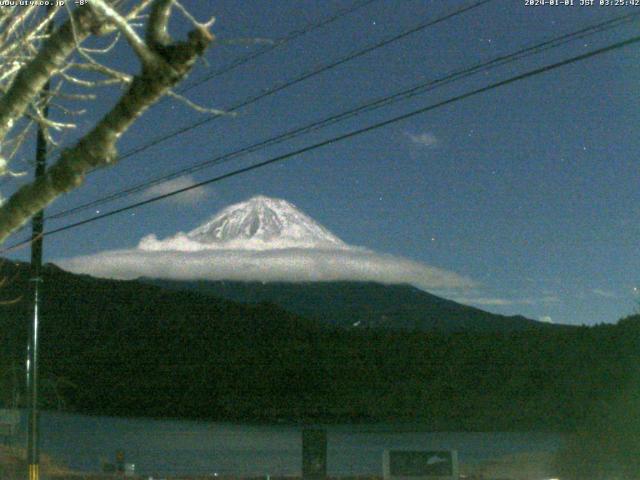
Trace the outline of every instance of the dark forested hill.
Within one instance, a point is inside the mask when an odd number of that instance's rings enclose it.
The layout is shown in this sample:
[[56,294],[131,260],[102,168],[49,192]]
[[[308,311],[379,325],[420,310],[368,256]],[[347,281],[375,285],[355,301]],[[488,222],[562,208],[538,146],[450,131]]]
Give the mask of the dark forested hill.
[[[191,291],[174,291],[133,281],[113,281],[73,275],[49,265],[44,273],[41,319],[41,389],[43,406],[98,414],[167,416],[252,421],[396,421],[423,422],[425,428],[453,430],[494,430],[571,429],[584,420],[593,405],[605,404],[624,386],[639,358],[640,322],[631,318],[617,325],[568,329],[537,329],[514,332],[408,332],[380,329],[346,329],[324,326],[269,304],[243,305]],[[2,273],[7,279],[1,291],[0,320],[0,400],[7,405],[22,388],[28,314],[28,278],[26,266],[3,263]]]
[[154,279],[141,279],[147,283],[174,290],[193,291],[248,304],[267,302],[275,304],[291,312],[341,327],[382,328],[392,330],[444,331],[511,332],[535,329],[550,329],[558,327],[519,316],[506,316],[494,314],[433,295],[409,285],[385,285],[369,282],[268,282],[204,281],[181,281]]

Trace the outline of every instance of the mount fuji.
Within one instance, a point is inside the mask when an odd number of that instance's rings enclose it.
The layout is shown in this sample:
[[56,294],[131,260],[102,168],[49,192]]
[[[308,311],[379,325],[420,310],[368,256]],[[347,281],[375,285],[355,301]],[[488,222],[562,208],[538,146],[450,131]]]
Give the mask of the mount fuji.
[[378,253],[363,247],[349,245],[286,200],[257,196],[246,201],[226,207],[196,228],[161,240],[152,234],[145,236],[135,249],[111,251],[55,262],[70,272],[117,279],[138,279],[171,290],[188,290],[245,304],[270,303],[307,318],[344,327],[388,328],[406,330],[439,330],[512,331],[547,326],[521,316],[509,317],[490,313],[430,294],[426,290],[445,289],[452,291],[474,287],[474,282],[465,276],[396,256]]
[[141,249],[154,251],[170,249],[189,251],[213,249],[228,249],[261,250],[293,248],[312,249],[349,249],[347,245],[325,228],[285,200],[271,198],[259,195],[246,201],[229,206],[195,229],[185,234],[181,233],[167,240],[158,241],[154,235],[143,238],[139,245]]
[[72,272],[117,279],[132,279],[140,277],[180,280],[227,280],[268,282],[367,281],[385,284],[410,284],[422,289],[453,289],[473,286],[474,282],[465,276],[401,257],[375,252],[367,248],[349,245],[286,200],[257,196],[246,201],[228,206],[191,231],[178,233],[165,239],[158,239],[154,233],[143,237],[135,249],[109,251],[56,261],[63,268]]

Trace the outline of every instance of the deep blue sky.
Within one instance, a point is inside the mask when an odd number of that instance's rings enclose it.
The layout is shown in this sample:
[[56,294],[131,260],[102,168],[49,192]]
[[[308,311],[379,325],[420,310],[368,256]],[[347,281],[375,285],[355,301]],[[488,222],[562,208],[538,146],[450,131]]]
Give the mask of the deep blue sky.
[[[637,309],[636,285],[640,287],[640,181],[638,158],[640,147],[640,49],[631,46],[488,92],[293,159],[212,185],[199,195],[170,199],[46,238],[45,261],[110,249],[134,247],[142,236],[153,233],[161,237],[192,229],[222,207],[260,193],[289,200],[348,243],[403,256],[468,276],[480,283],[482,288],[467,292],[435,292],[491,311],[576,324],[613,322]],[[400,89],[603,20],[634,11],[639,7],[528,7],[523,0],[495,0],[489,4],[401,40],[240,110],[235,117],[224,117],[88,177],[86,185],[53,204],[49,212],[60,211],[146,179],[230,151]],[[471,2],[457,1],[380,0],[192,90],[188,97],[205,105],[223,109],[302,73]],[[193,178],[200,180],[433,103],[489,83],[639,34],[636,22],[491,71],[263,151],[196,174]],[[262,38],[277,39],[348,6],[351,1],[187,1],[184,2],[197,17],[217,16],[214,32],[221,39]],[[173,102],[165,102],[146,113],[121,141],[122,152],[203,116]],[[187,83],[264,46],[260,45],[225,45],[212,48]],[[142,198],[136,196],[46,224],[54,228]],[[136,66],[123,47],[113,64],[135,71]],[[86,123],[108,107],[115,92],[106,91]],[[15,258],[27,258],[26,250]]]

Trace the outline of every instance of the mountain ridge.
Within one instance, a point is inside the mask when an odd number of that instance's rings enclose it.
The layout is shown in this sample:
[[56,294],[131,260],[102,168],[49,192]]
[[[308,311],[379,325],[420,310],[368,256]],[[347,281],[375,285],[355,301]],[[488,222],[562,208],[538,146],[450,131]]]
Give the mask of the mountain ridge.
[[187,281],[140,278],[140,281],[173,290],[188,290],[246,304],[271,303],[295,314],[315,319],[327,324],[347,328],[380,328],[389,330],[422,331],[485,331],[508,332],[532,329],[547,329],[561,326],[529,319],[521,315],[507,316],[492,313],[437,296],[407,284],[385,285],[373,282],[338,281],[330,282],[283,282],[193,281]]
[[[568,329],[554,327],[508,332],[419,332],[391,331],[375,328],[349,329],[329,327],[288,312],[273,304],[243,305],[194,292],[177,292],[130,280],[107,280],[69,273],[48,264],[43,269],[40,345],[41,406],[102,415],[173,417],[234,421],[296,421],[305,423],[371,421],[416,421],[433,430],[459,431],[574,429],[589,402],[598,402],[624,382],[636,358],[640,331],[637,319],[614,325]],[[0,372],[15,371],[16,375],[0,375],[0,405],[10,405],[23,388],[24,353],[31,310],[31,273],[26,263],[5,262],[0,272],[7,280],[0,294]],[[400,289],[408,295],[420,294],[413,289]]]

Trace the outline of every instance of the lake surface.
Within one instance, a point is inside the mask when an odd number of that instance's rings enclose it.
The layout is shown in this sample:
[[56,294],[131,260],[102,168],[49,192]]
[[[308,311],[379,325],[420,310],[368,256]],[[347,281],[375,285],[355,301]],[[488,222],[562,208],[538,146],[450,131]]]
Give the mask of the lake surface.
[[[299,475],[301,471],[301,426],[278,425],[269,426],[196,421],[133,419],[110,417],[98,417],[48,412],[43,412],[41,419],[41,450],[74,469],[85,471],[99,471],[105,461],[113,464],[116,450],[124,450],[127,461],[136,464],[136,473],[155,476],[189,474],[286,475]],[[558,434],[538,433],[437,433],[421,432],[406,425],[377,424],[373,425],[327,425],[329,475],[347,475],[382,474],[382,451],[391,448],[430,449],[457,449],[461,463],[471,463],[503,455],[525,451],[554,451],[562,445],[562,436]]]

